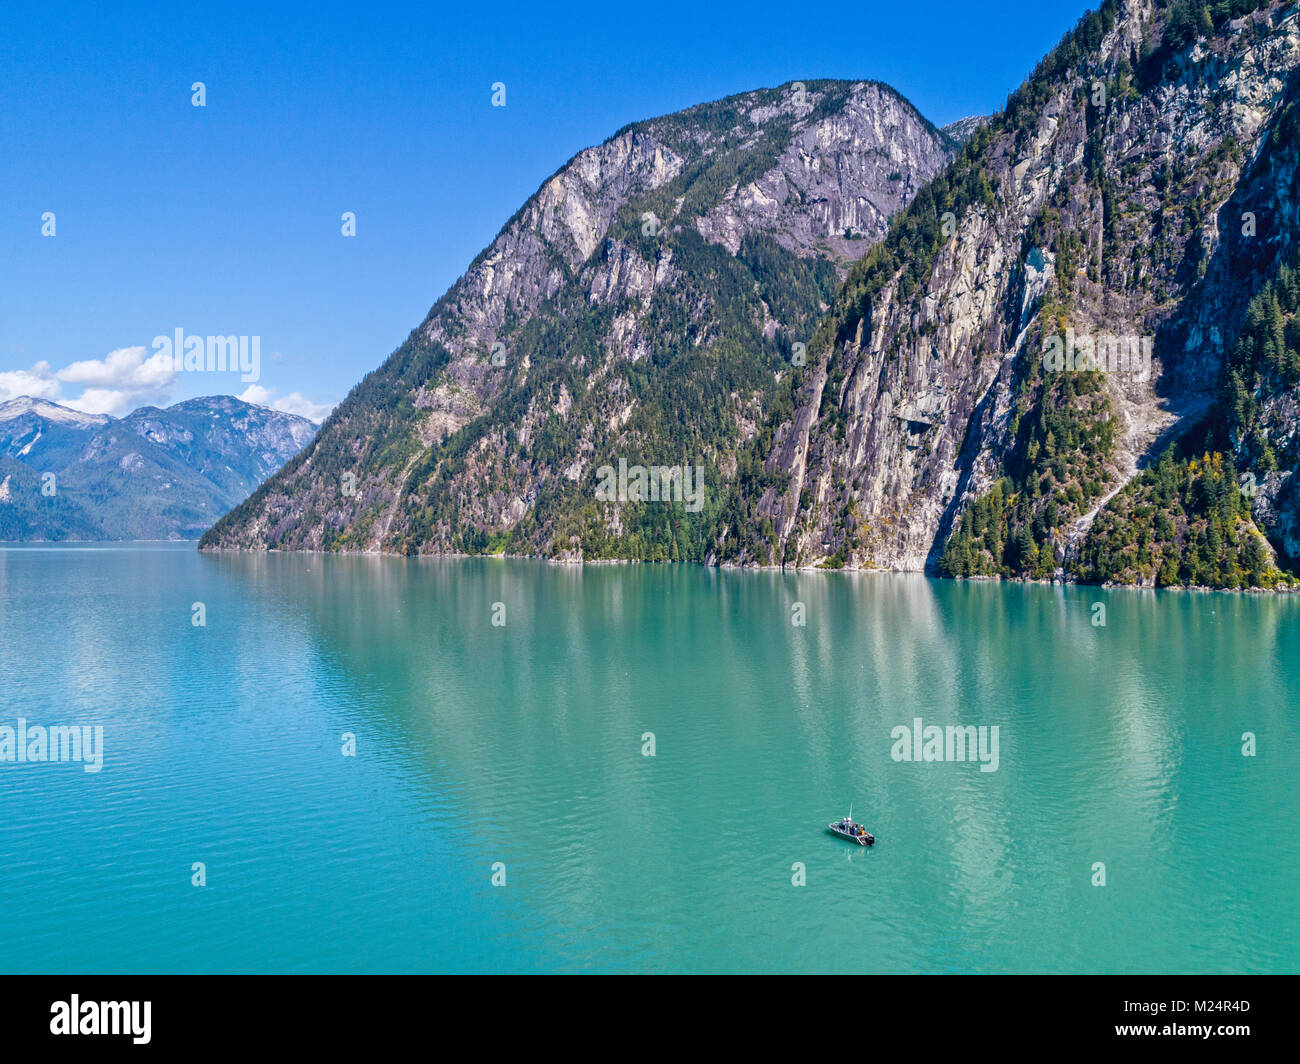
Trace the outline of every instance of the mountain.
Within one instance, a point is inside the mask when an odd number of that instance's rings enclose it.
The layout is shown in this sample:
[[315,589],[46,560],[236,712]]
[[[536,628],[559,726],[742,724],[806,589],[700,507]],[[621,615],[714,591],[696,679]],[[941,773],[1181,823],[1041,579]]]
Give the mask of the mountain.
[[947,124],[942,127],[942,132],[950,138],[957,145],[963,145],[973,137],[976,131],[989,121],[986,116],[970,116]]
[[[688,559],[721,564],[907,570],[951,575],[1222,587],[1279,587],[1300,563],[1300,245],[1297,241],[1300,20],[1292,4],[1263,0],[1110,0],[1082,18],[995,115],[938,132],[883,85],[816,82],[749,94],[632,126],[573,160],[536,193],[391,359],[356,388],[307,450],[204,536],[204,547],[377,549],[415,553],[508,551],[564,558]],[[608,497],[611,471],[648,466],[670,475],[701,469],[704,490],[670,505]]]
[[188,400],[164,409],[145,406],[120,419],[83,414],[45,400],[22,397],[0,404],[0,540],[109,540],[193,538],[299,451],[314,436],[315,426],[305,418],[248,404],[229,395]]
[[65,426],[77,429],[100,427],[113,419],[108,415],[85,413],[61,406],[48,400],[26,396],[22,396],[0,403],[0,431],[6,441],[20,434],[23,428],[48,429],[55,426]]
[[83,444],[88,435],[112,421],[108,415],[94,415],[81,413],[46,400],[23,396],[0,404],[0,455],[32,463],[41,458],[44,465],[62,467]]
[[[203,547],[380,550],[417,553],[508,551],[578,557],[701,557],[713,542],[719,512],[747,441],[788,396],[790,374],[854,261],[886,234],[889,221],[951,157],[956,146],[887,85],[813,80],[748,93],[632,125],[571,159],[524,204],[399,349],[337,408],[308,448],[203,537]],[[594,498],[600,468],[627,464],[703,466],[707,500],[695,511]]]
[[1296,273],[1299,21],[1293,4],[1231,0],[1111,0],[1084,18],[989,122],[975,131],[952,164],[893,221],[888,238],[854,267],[796,377],[793,410],[757,435],[760,472],[732,506],[714,557],[732,563],[838,566],[1158,585],[1275,586],[1300,557],[1300,500],[1297,496],[1300,275]]

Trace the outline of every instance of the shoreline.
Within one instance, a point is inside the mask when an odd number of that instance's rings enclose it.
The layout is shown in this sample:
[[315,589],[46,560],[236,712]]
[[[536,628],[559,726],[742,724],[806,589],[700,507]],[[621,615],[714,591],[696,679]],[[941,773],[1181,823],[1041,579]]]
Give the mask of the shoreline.
[[1107,590],[1128,590],[1272,595],[1287,595],[1300,592],[1300,584],[1287,583],[1274,588],[1218,587],[1199,585],[1174,585],[1161,587],[1139,583],[1090,583],[1074,579],[1044,579],[982,575],[962,577],[947,577],[925,570],[909,570],[847,566],[835,568],[812,565],[799,566],[745,565],[691,561],[660,561],[624,558],[600,558],[592,559],[507,553],[475,554],[444,552],[411,555],[380,550],[297,550],[208,547],[199,549],[197,553],[214,555],[265,554],[395,558],[416,560],[505,559],[537,562],[553,566],[577,568],[628,565],[678,565],[737,572],[801,573],[919,576],[956,583],[998,583],[1024,585],[1091,587]]
[[413,555],[377,550],[298,550],[209,547],[199,548],[199,539],[134,540],[24,540],[0,541],[0,549],[69,549],[163,545],[173,546],[195,545],[197,553],[215,555],[270,554],[315,556],[376,557],[420,560],[435,559],[506,559],[538,562],[558,567],[577,568],[628,565],[687,565],[723,571],[747,572],[920,576],[957,583],[998,583],[1023,585],[1093,587],[1105,590],[1128,590],[1276,595],[1300,594],[1300,584],[1285,583],[1275,588],[1241,587],[1216,587],[1201,585],[1171,585],[1159,587],[1145,583],[1090,583],[1076,579],[1009,577],[990,575],[947,577],[929,571],[843,566],[836,568],[815,565],[785,566],[688,561],[661,561],[625,558],[598,558],[592,559],[507,553],[475,554],[444,552]]

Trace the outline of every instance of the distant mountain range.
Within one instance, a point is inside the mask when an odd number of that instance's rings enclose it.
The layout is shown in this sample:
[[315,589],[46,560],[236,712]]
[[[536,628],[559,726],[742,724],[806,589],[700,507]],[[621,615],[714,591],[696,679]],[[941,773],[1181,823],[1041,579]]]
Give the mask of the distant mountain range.
[[229,395],[192,399],[164,409],[143,407],[122,418],[85,414],[43,399],[21,397],[0,404],[0,541],[135,540],[194,539],[303,448],[313,437],[317,427],[305,418],[249,404]]

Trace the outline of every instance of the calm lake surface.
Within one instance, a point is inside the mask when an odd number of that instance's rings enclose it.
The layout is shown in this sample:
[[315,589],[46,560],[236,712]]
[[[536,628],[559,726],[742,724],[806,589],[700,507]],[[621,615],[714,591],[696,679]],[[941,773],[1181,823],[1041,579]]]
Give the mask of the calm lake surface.
[[[721,572],[693,566],[558,567],[524,561],[207,555],[185,546],[0,550],[0,725],[103,725],[103,770],[73,764],[0,763],[0,970],[12,972],[521,971],[1300,971],[1300,597],[1148,592],[951,582],[909,576]],[[894,728],[923,724],[999,727],[999,764],[894,761]],[[824,827],[850,809],[879,839],[869,851],[832,838]],[[206,886],[191,885],[195,861],[206,866]],[[1255,734],[1256,756],[1242,756],[1244,732]],[[343,756],[344,732],[356,735],[356,756]]]

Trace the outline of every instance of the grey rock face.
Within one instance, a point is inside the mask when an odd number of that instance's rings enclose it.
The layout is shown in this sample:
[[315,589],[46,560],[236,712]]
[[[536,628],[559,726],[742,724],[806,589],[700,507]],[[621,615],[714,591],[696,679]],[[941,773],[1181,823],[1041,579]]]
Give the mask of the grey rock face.
[[705,237],[736,254],[746,233],[769,232],[782,246],[803,254],[832,250],[842,261],[854,260],[886,233],[889,217],[911,200],[920,186],[948,160],[948,150],[930,127],[917,121],[916,111],[893,92],[876,84],[856,84],[841,109],[797,132],[770,170],[756,181],[733,189],[695,225]]
[[[813,82],[753,92],[629,126],[598,146],[582,151],[541,186],[394,355],[339,406],[310,447],[204,539],[207,547],[443,551],[466,549],[466,537],[511,536],[511,550],[551,553],[557,526],[585,505],[575,486],[587,484],[600,457],[621,448],[665,453],[700,431],[694,422],[681,429],[644,387],[694,392],[708,385],[691,371],[660,368],[692,355],[727,359],[725,371],[743,379],[723,398],[723,425],[709,427],[709,464],[728,477],[736,468],[735,453],[763,419],[774,374],[755,384],[754,366],[808,336],[834,290],[814,291],[828,279],[833,282],[885,232],[888,219],[951,157],[951,143],[891,89],[871,83]],[[764,289],[755,278],[782,271],[807,281]],[[345,471],[356,477],[355,493],[339,491]],[[622,518],[612,511],[606,527],[617,535]]]
[[973,136],[975,132],[989,121],[988,116],[969,116],[943,126],[941,130],[958,145],[963,145]]
[[[1174,73],[1142,92],[1132,82],[1132,61],[1162,26],[1150,2],[1125,2],[1092,57],[1039,86],[1042,101],[1017,129],[998,117],[972,165],[988,177],[995,195],[961,208],[917,291],[903,292],[906,266],[884,285],[851,335],[829,344],[825,361],[810,371],[792,417],[780,425],[766,463],[774,480],[759,508],[775,522],[779,543],[774,557],[752,550],[739,560],[816,566],[836,554],[850,567],[917,571],[933,565],[955,518],[1002,475],[1012,454],[1019,358],[1041,358],[1043,337],[1069,326],[1077,333],[1119,333],[1154,338],[1155,362],[1149,377],[1107,374],[1105,384],[1117,421],[1117,451],[1106,473],[1110,495],[1121,488],[1161,442],[1201,420],[1214,401],[1225,348],[1262,273],[1213,272],[1219,213],[1245,192],[1251,166],[1285,101],[1288,80],[1300,66],[1300,22],[1276,4],[1245,20],[1245,28],[1194,44],[1172,58]],[[1080,257],[1070,265],[1068,306],[1043,307],[1045,285],[1058,266],[1043,248],[1064,232],[1079,235]],[[1088,103],[1099,80],[1111,93],[1103,111]],[[1072,536],[1085,536],[1098,507],[1080,514]]]

